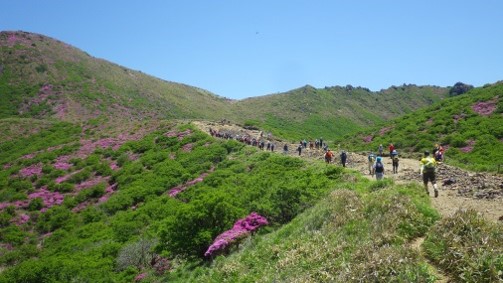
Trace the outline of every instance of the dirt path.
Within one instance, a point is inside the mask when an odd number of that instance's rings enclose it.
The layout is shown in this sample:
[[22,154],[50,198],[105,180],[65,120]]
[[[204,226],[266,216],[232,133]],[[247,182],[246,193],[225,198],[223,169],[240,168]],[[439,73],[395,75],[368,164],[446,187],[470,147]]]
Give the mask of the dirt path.
[[[445,217],[451,215],[460,209],[473,208],[490,220],[503,222],[503,177],[484,173],[474,173],[441,163],[437,171],[437,181],[440,193],[438,198],[431,198],[433,206]],[[202,121],[194,121],[193,124],[203,131],[210,133],[210,128],[214,130],[234,136],[247,136],[258,140],[262,137],[275,144],[275,152],[281,153],[285,141],[279,141],[258,130],[249,130],[233,124]],[[394,179],[396,183],[422,182],[419,173],[419,160],[401,158],[397,175],[392,173],[392,167],[390,158],[384,156],[385,172],[385,177]],[[353,153],[348,153],[348,163],[346,167],[360,171],[365,176],[373,180],[368,171],[367,157],[363,154]],[[323,160],[324,152],[320,149],[307,149],[302,151],[300,158]],[[298,157],[297,143],[286,142],[289,146],[289,155]],[[332,148],[336,156],[334,164],[341,165],[338,156],[341,150]],[[430,184],[430,194],[434,195]]]

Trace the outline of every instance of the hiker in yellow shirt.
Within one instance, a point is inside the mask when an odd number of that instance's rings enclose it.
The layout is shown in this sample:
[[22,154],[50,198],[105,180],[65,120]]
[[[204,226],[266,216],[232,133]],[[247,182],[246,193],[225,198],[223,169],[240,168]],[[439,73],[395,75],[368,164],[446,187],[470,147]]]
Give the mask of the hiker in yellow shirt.
[[421,162],[420,172],[422,176],[425,189],[426,192],[429,196],[428,183],[429,180],[432,184],[434,189],[434,197],[438,197],[438,190],[436,182],[436,178],[435,174],[437,163],[435,159],[436,158],[431,157],[429,151],[425,151],[424,153],[424,157],[422,158],[420,162]]

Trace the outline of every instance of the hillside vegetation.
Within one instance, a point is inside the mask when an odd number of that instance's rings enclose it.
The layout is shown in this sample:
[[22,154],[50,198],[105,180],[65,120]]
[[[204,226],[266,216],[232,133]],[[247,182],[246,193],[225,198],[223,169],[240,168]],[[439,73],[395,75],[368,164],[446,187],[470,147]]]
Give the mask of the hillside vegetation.
[[306,138],[313,139],[322,137],[331,140],[342,135],[353,133],[358,130],[413,111],[448,97],[448,89],[431,86],[404,85],[399,87],[394,87],[376,92],[372,92],[365,88],[348,86],[344,87],[329,87],[318,89],[308,86],[284,93],[246,99],[234,104],[237,110],[248,124],[257,125],[272,132],[276,135],[298,140]]
[[[0,263],[4,270],[0,274],[0,282],[46,282],[97,281],[120,282],[168,280],[184,282],[259,281],[346,281],[350,282],[401,281],[433,282],[435,274],[420,253],[406,244],[413,239],[426,235],[439,216],[431,207],[421,187],[414,185],[396,185],[390,180],[374,182],[344,168],[263,151],[232,140],[219,140],[200,132],[190,125],[165,121],[155,125],[139,124],[137,132],[101,138],[68,123],[44,125],[31,135],[22,135],[2,144],[0,184]],[[502,252],[500,247],[472,259],[472,251],[463,252],[463,261],[456,261],[446,267],[445,272],[457,272],[460,268],[469,274],[480,273],[481,278],[498,278],[497,270],[503,264],[498,256]],[[226,247],[206,257],[207,250],[218,235],[233,227],[237,221],[255,212],[264,217],[268,224],[253,234],[245,233],[231,240]],[[484,219],[469,223],[466,229],[477,229],[480,239],[491,236],[496,243],[501,241],[501,226],[486,226],[480,231],[477,225],[485,225]],[[428,239],[433,259],[439,250],[452,251],[436,233]],[[491,273],[477,269],[474,260],[484,261]]]
[[397,116],[402,115],[447,97],[450,89],[441,87],[406,85],[376,92],[360,87],[327,87],[319,90],[309,86],[283,93],[234,101],[217,96],[199,88],[161,80],[94,57],[65,43],[41,35],[18,31],[20,32],[0,32],[0,118],[16,117],[35,118],[55,118],[72,122],[85,122],[90,119],[100,119],[100,123],[112,123],[118,120],[134,121],[160,118],[225,120],[244,125],[256,126],[271,132],[276,136],[292,139],[324,137],[330,139]]
[[[191,119],[229,120],[259,129],[252,132],[259,139],[262,130],[273,134],[275,140],[324,137],[326,141],[405,114],[403,119],[394,121],[392,126],[402,130],[400,120],[414,124],[416,116],[443,135],[437,138],[450,146],[448,154],[472,145],[474,154],[480,145],[489,150],[495,141],[501,143],[501,85],[487,86],[447,100],[449,88],[406,85],[376,92],[352,86],[317,89],[308,86],[282,94],[232,101],[194,87],[163,81],[93,57],[62,42],[40,35],[23,32],[0,32],[0,282],[303,282],[308,281],[363,282],[434,282],[444,272],[457,281],[494,282],[503,280],[503,230],[501,225],[487,222],[469,210],[441,220],[421,186],[395,184],[392,179],[371,181],[357,172],[315,159],[303,159],[259,149],[231,139],[215,138],[197,129]],[[388,128],[379,127],[368,145],[358,140],[370,134],[361,132],[351,145],[363,148],[385,141]],[[434,118],[437,112],[456,116],[458,135]],[[414,240],[425,237],[424,252],[410,244]],[[429,147],[429,139],[411,146],[411,151]],[[410,114],[414,109],[435,103],[429,110]],[[473,132],[474,124],[484,125],[488,132]],[[480,155],[458,154],[474,160],[483,159]],[[464,109],[460,111],[449,108],[452,103]],[[412,136],[402,135],[405,143]],[[426,127],[420,129],[429,138]]]
[[411,154],[417,157],[425,150],[432,150],[436,143],[441,144],[446,150],[446,161],[451,164],[480,171],[497,171],[499,165],[503,164],[503,83],[499,82],[495,84],[473,89],[466,93],[434,104],[428,107],[387,122],[370,130],[364,130],[356,135],[348,136],[341,140],[347,148],[364,151],[377,150],[379,144],[387,145],[392,142],[403,154]]

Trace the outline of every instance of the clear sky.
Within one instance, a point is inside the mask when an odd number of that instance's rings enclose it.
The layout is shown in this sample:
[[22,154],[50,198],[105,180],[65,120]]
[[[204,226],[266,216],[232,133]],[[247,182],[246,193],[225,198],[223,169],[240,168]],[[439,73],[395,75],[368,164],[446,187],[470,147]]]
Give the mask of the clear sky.
[[407,84],[451,86],[459,81],[477,86],[503,80],[503,0],[424,0],[418,1],[380,0],[287,1],[281,0],[226,1],[216,0],[145,1],[69,0],[0,0],[0,30],[20,30],[43,34],[70,44],[96,57],[167,80],[196,86],[225,97],[238,99],[287,91],[308,84],[318,88],[348,84],[365,87],[375,91],[395,85]]

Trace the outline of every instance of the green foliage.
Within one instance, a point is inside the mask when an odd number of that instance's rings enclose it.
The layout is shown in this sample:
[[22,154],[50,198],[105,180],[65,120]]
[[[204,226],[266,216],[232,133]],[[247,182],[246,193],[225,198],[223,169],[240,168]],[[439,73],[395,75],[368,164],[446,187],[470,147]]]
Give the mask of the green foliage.
[[[481,88],[475,88],[464,94],[444,100],[424,109],[418,111],[411,115],[406,115],[369,130],[365,130],[356,135],[346,136],[338,141],[346,148],[356,151],[367,151],[371,150],[375,152],[380,144],[386,145],[392,143],[396,146],[398,151],[405,156],[413,156],[426,150],[432,150],[435,144],[439,143],[446,147],[445,161],[450,164],[477,171],[496,171],[503,158],[503,117],[497,110],[489,115],[483,115],[475,112],[472,108],[480,102],[493,103],[495,108],[500,106],[502,100],[503,84],[500,83]],[[369,136],[373,138],[371,142],[367,143],[363,139]],[[391,129],[381,134],[381,129]]]
[[[239,251],[232,255],[215,259],[211,266],[190,270],[179,269],[169,275],[168,280],[178,282],[271,282],[275,281],[332,282],[354,282],[356,277],[361,282],[432,282],[436,279],[429,273],[427,266],[416,251],[403,244],[404,240],[423,235],[438,217],[430,217],[419,209],[418,205],[428,205],[428,199],[421,195],[421,187],[401,187],[387,186],[380,191],[361,196],[354,192],[346,190],[337,190],[321,201],[266,237],[245,241]],[[416,226],[415,230],[402,229],[403,225]]]
[[480,216],[473,210],[459,211],[450,217],[444,219],[437,224],[433,228],[429,233],[423,245],[429,258],[439,266],[449,273],[456,281],[471,282],[495,282],[503,280],[503,230],[501,225],[487,221]]
[[63,206],[54,206],[41,215],[40,216],[37,223],[37,229],[42,233],[51,232],[59,228],[65,228],[70,229],[73,225],[73,221],[72,219],[74,216],[71,211]]

